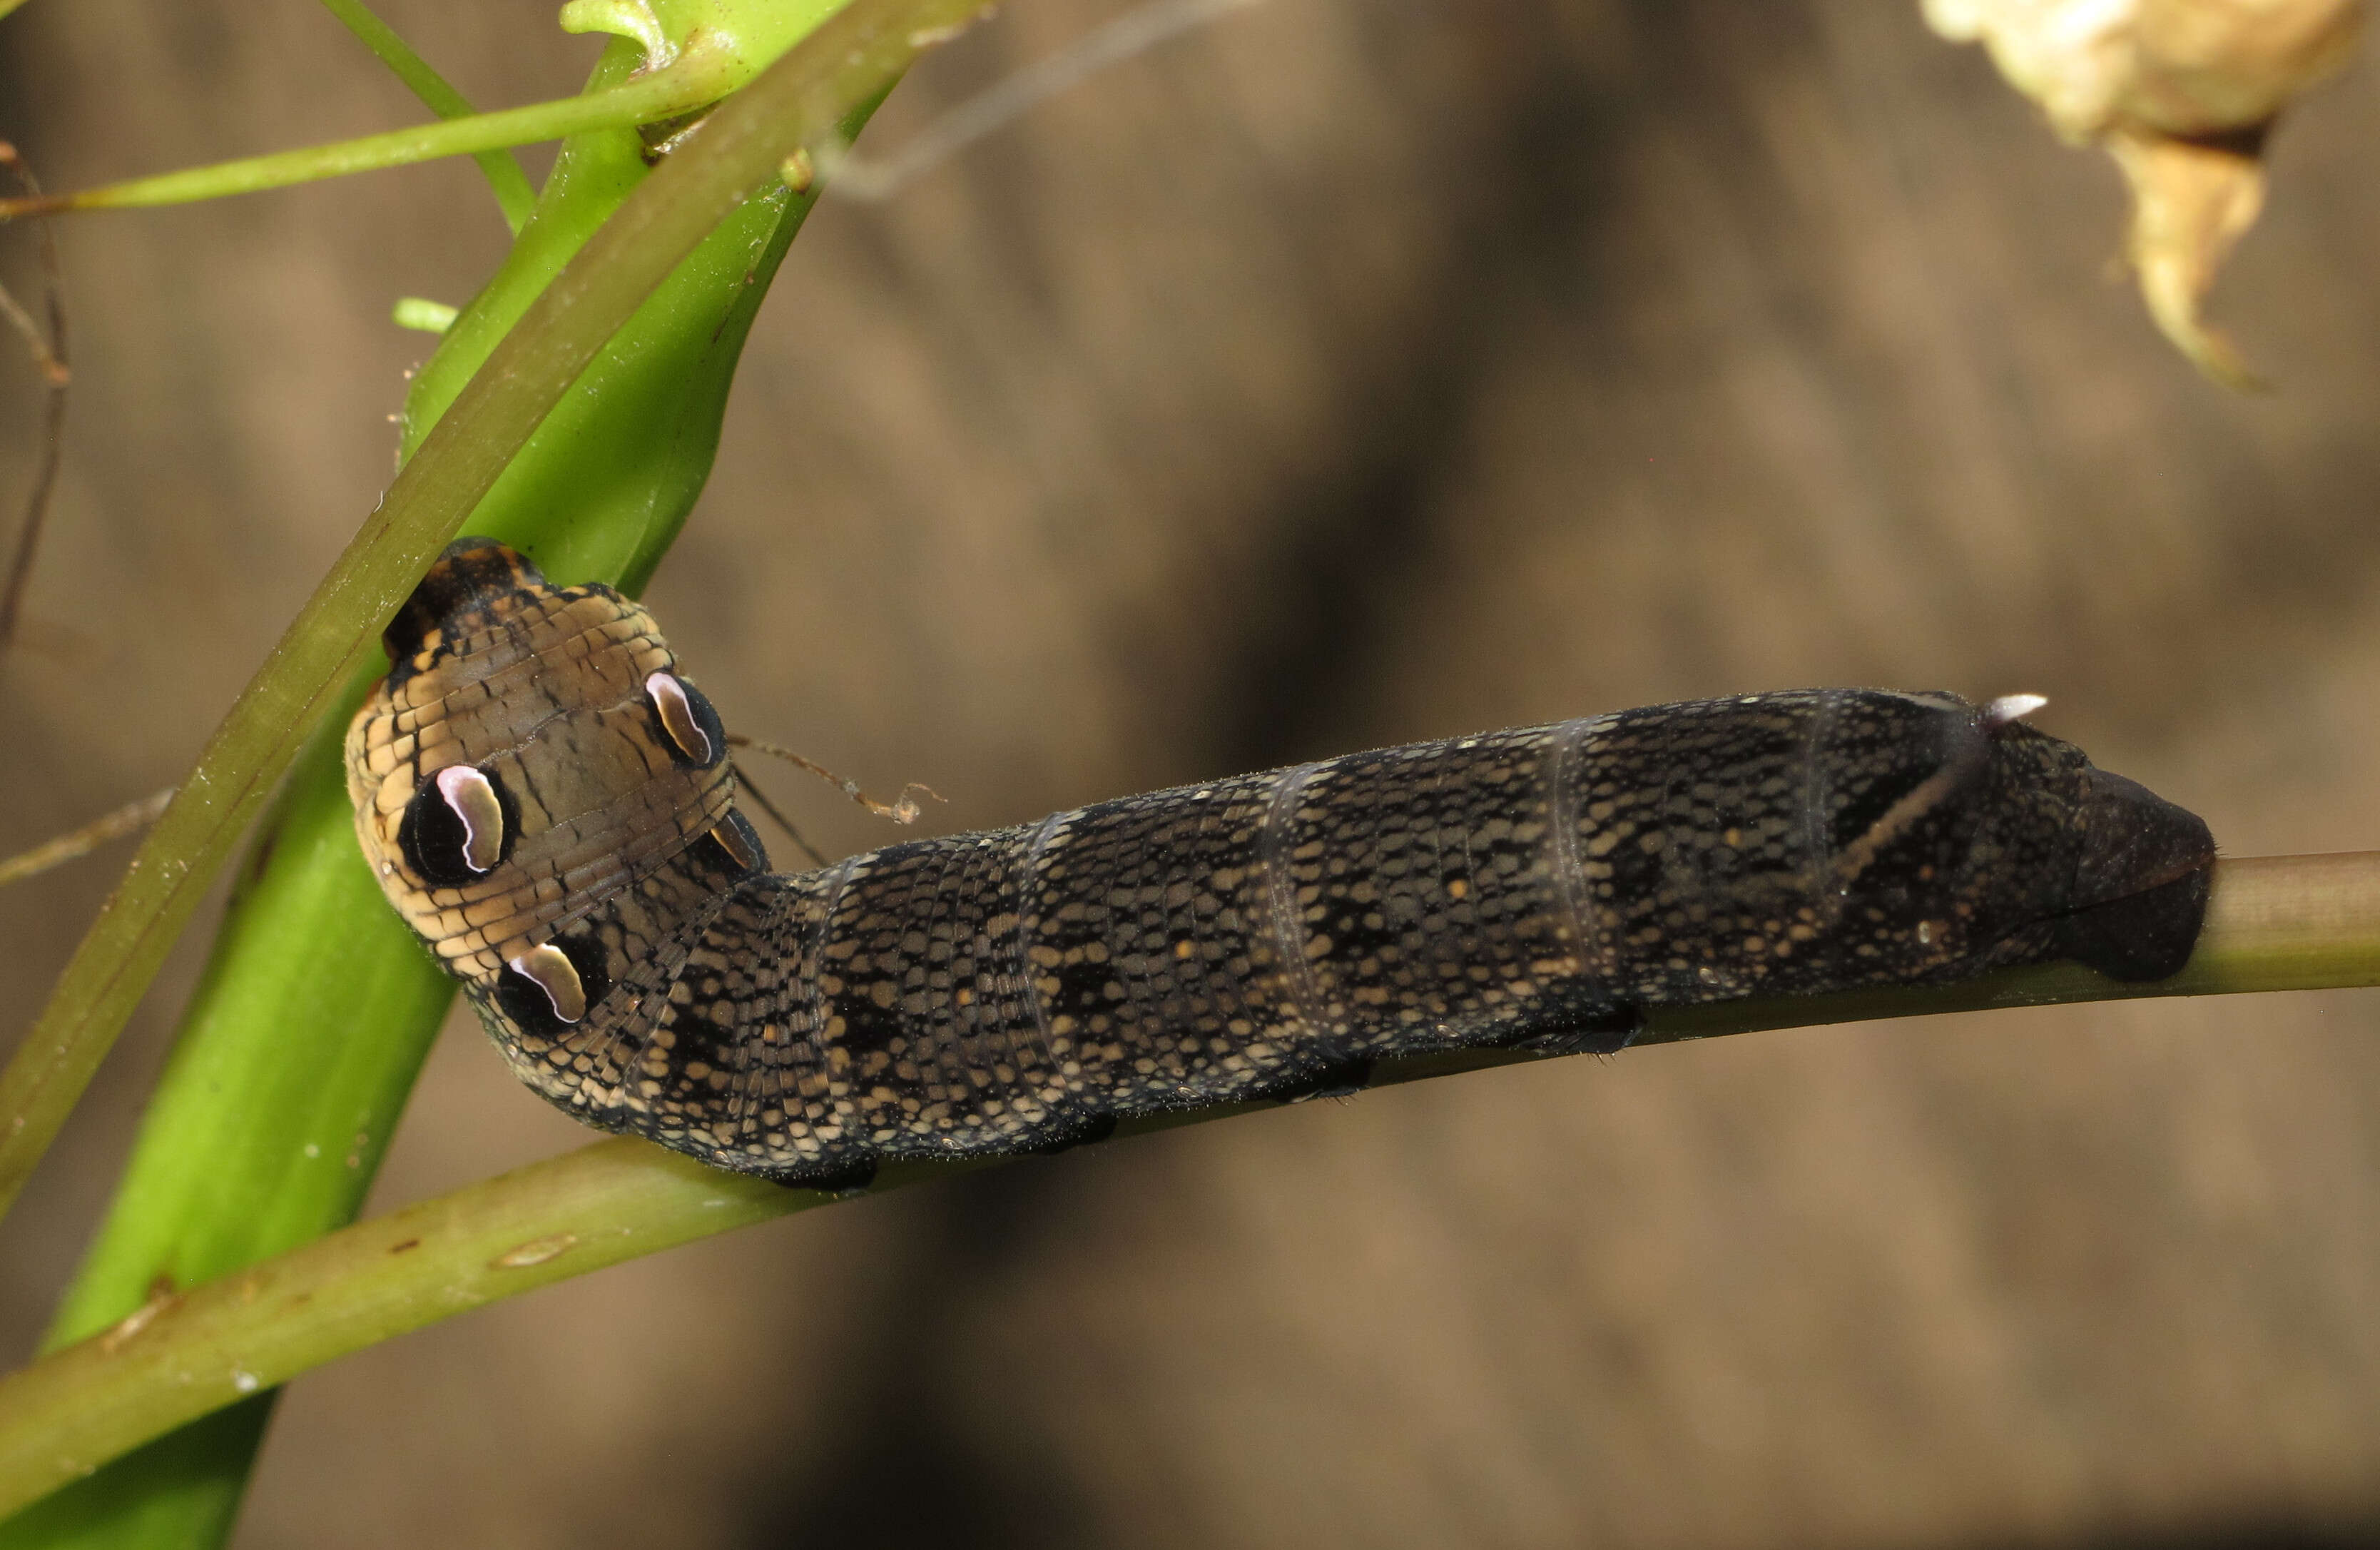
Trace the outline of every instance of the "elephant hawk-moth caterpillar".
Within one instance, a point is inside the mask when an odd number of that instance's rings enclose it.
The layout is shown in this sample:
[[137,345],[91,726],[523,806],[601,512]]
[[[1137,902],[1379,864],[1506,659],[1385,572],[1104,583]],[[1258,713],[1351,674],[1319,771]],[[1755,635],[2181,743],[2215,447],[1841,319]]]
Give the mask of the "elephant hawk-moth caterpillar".
[[719,1166],[798,1182],[851,1185],[883,1161],[1054,1150],[1150,1112],[1358,1087],[1373,1061],[1469,1045],[1608,1052],[1625,1047],[1652,1007],[1955,980],[2001,967],[2070,957],[2125,980],[2168,977],[2190,956],[2204,912],[2214,846],[2204,823],[2017,719],[2028,704],[1857,689],[1791,691],[1673,704],[1371,752],[1110,801],[1013,828],[896,844],[807,874],[771,873],[759,839],[736,810],[722,727],[641,607],[601,585],[557,588],[504,545],[467,538],[447,550],[385,631],[392,669],[349,727],[346,756],[361,845],[394,905],[459,980],[514,1069],[533,1088],[590,1125],[642,1135]]

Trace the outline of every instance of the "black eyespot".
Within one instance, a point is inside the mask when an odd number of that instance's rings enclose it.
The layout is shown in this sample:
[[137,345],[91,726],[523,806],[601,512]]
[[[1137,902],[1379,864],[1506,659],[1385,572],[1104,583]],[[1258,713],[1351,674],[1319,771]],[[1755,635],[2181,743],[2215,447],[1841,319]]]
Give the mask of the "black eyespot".
[[714,708],[698,689],[668,672],[654,672],[645,681],[646,699],[659,734],[677,768],[706,769],[715,767],[725,757],[727,744],[723,727]]
[[504,1015],[528,1034],[550,1038],[584,1020],[602,1001],[612,986],[602,946],[593,936],[582,934],[540,946],[509,960],[495,981],[494,998]]
[[397,835],[398,851],[413,873],[432,887],[459,887],[489,873],[509,857],[518,827],[516,806],[502,784],[481,767],[456,764],[425,776],[400,821]]
[[731,809],[717,826],[709,832],[704,842],[712,862],[739,876],[767,871],[769,863],[765,848],[752,825],[739,812]]

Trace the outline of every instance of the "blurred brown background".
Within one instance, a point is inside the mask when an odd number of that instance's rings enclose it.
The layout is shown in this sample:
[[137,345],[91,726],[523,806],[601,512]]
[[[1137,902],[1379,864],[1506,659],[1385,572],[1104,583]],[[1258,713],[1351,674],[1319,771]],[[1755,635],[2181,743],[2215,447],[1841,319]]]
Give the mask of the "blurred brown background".
[[[1987,67],[1885,0],[1273,0],[1069,93],[883,207],[828,203],[798,244],[756,334],[713,485],[651,600],[729,719],[883,786],[929,781],[953,828],[1294,758],[1690,695],[1832,680],[2050,695],[2043,724],[2206,815],[2234,854],[2379,845],[2380,70],[2370,57],[2282,127],[2272,203],[2216,305],[2280,391],[2241,399],[2196,379],[2109,275],[2122,211],[2114,170],[2057,143]],[[2055,1011],[1766,1035],[1447,1080],[1122,1144],[821,1213],[578,1281],[371,1351],[294,1385],[249,1505],[243,1545],[1725,1546],[2310,1545],[2380,1538],[2380,999],[2349,994]],[[0,850],[14,850],[174,779],[388,474],[401,371],[427,344],[384,322],[397,294],[463,300],[501,251],[502,225],[466,164],[67,227],[79,371],[67,480],[33,598],[33,645],[0,665],[8,752]],[[419,111],[318,8],[47,0],[0,24],[0,129],[66,186],[412,121]],[[106,1191],[196,951],[187,948],[18,1215],[0,1260],[0,1333],[25,1351]],[[399,1203],[578,1141],[458,1021],[435,1056],[377,1196]],[[553,33],[551,6],[407,0],[386,13],[483,104],[572,91],[592,47]],[[1114,0],[1020,0],[896,93],[869,142],[892,147],[944,105],[1116,13]],[[0,984],[21,1023],[78,935],[122,853],[0,896]],[[34,415],[30,372],[0,361],[0,493],[23,489]],[[886,841],[863,816],[778,778],[833,849]]]

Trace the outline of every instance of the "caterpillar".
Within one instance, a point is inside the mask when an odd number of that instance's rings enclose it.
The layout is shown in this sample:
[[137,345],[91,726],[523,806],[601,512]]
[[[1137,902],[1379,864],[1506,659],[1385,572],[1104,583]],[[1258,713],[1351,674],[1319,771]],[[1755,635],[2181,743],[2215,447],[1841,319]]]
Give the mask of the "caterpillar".
[[604,586],[552,587],[524,556],[488,539],[450,545],[384,632],[392,669],[350,725],[345,752],[360,846],[395,907],[456,978],[515,1071],[533,1089],[592,1126],[641,1135],[720,1167],[836,1189],[863,1184],[880,1162],[1058,1150],[1156,1111],[1360,1088],[1375,1061],[1470,1045],[1616,1053],[1657,1007],[1951,980],[2067,957],[2124,980],[2166,978],[2189,957],[2203,920],[2215,844],[2204,823],[2023,722],[2032,696],[1974,705],[1949,693],[1816,689],[1678,703],[1381,751],[1105,802],[1016,827],[897,844],[802,874],[774,873],[735,796],[722,723],[641,607]]

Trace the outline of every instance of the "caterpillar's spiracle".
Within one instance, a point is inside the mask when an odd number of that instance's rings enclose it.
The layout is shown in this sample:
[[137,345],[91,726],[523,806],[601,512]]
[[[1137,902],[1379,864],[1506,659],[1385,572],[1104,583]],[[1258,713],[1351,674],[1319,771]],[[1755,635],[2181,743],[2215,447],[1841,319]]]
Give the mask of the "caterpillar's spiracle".
[[1673,704],[1366,753],[1106,802],[1013,828],[897,844],[811,873],[773,873],[735,797],[722,727],[641,607],[602,585],[554,588],[509,547],[470,538],[451,545],[385,632],[393,669],[349,727],[346,754],[362,847],[393,903],[462,983],[516,1071],[537,1091],[593,1126],[642,1135],[725,1169],[848,1187],[890,1159],[965,1157],[1060,1147],[1155,1111],[1359,1086],[1373,1061],[1467,1045],[1614,1052],[1629,1044],[1648,1007],[1957,979],[2000,967],[2069,957],[2128,980],[2175,973],[2197,939],[2215,848],[2204,823],[2017,719],[2034,702],[1855,690],[1791,691]]

